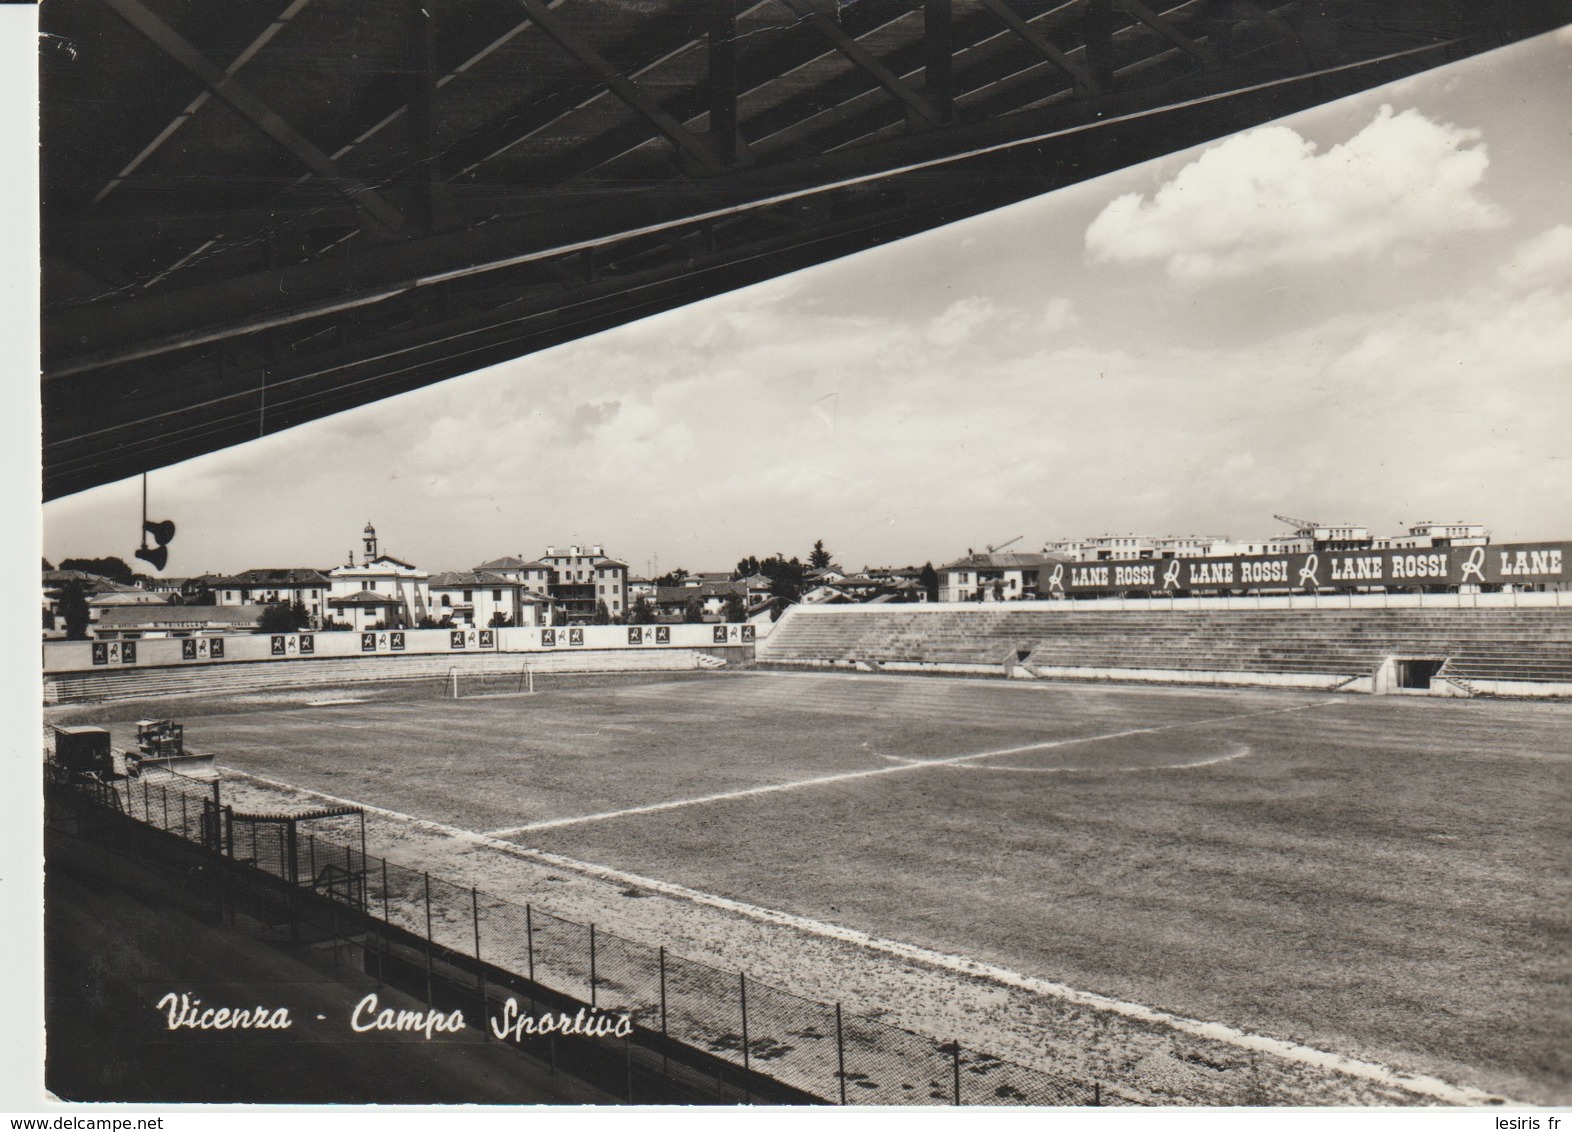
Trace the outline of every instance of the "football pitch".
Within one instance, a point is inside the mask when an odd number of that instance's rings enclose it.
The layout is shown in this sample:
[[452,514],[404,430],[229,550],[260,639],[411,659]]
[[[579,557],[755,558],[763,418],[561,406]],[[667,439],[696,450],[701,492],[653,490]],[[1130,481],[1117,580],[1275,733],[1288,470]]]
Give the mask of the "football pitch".
[[[1572,885],[1568,879],[1572,738],[1567,705],[1250,691],[1190,690],[929,678],[727,672],[541,680],[535,693],[447,699],[387,687],[160,703],[158,711],[184,720],[188,744],[230,768],[724,900],[777,911],[810,933],[847,929],[1137,1005],[1417,1072],[1531,1104],[1572,1101]],[[69,715],[86,723],[106,720],[106,708],[75,707]]]

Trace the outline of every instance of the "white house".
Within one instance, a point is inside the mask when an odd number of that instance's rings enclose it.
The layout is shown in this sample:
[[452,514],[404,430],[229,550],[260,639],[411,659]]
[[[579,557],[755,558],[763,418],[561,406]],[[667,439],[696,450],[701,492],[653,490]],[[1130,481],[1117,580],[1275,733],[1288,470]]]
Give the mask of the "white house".
[[941,600],[952,602],[978,600],[1019,600],[1036,596],[1040,568],[1059,559],[1036,553],[994,552],[981,553],[969,552],[967,556],[938,568]]
[[446,619],[457,625],[485,629],[496,623],[499,615],[510,625],[534,626],[546,623],[550,600],[529,591],[524,584],[500,572],[477,570],[462,572],[445,572],[430,577],[428,585],[431,608],[430,616],[439,620]]
[[337,621],[346,622],[355,630],[367,630],[378,626],[413,626],[423,617],[431,616],[428,573],[379,550],[375,529],[368,523],[363,534],[363,563],[357,567],[353,559],[329,572],[328,615]]

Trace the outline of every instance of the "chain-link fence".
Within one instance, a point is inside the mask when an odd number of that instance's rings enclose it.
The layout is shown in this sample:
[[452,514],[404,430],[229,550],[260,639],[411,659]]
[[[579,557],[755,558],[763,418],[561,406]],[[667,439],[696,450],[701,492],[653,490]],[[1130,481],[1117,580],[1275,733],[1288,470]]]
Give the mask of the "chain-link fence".
[[168,776],[106,784],[81,778],[69,784],[80,793],[148,825],[194,842],[407,933],[453,955],[470,958],[609,1015],[625,1015],[641,1030],[682,1044],[832,1103],[886,1105],[1070,1106],[1118,1103],[1100,1084],[1019,1065],[862,1016],[654,947],[402,866],[340,841],[302,831],[288,816],[242,815],[220,805],[216,789],[204,782]]

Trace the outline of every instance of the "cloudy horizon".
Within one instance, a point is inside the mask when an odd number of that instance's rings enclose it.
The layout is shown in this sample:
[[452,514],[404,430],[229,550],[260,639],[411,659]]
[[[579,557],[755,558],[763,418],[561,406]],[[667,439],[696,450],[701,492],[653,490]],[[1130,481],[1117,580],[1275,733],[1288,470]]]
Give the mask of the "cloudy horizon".
[[[1572,151],[1564,108],[1572,102],[1572,31],[1567,29],[1032,200],[150,474],[150,512],[180,524],[166,574],[339,564],[370,519],[388,551],[434,572],[571,544],[600,544],[635,570],[725,570],[746,555],[805,555],[818,538],[848,567],[937,563],[1021,536],[1012,549],[1039,549],[1046,539],[1125,532],[1262,538],[1287,531],[1274,513],[1367,525],[1379,536],[1420,520],[1485,522],[1499,541],[1572,538],[1572,494],[1566,491],[1572,357]],[[43,509],[45,557],[131,556],[139,538],[140,478],[52,502]]]

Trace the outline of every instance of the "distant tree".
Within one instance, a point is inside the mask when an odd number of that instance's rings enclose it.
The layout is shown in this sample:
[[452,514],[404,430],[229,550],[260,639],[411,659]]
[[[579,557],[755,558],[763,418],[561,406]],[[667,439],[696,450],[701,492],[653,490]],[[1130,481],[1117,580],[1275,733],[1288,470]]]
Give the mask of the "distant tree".
[[752,555],[739,561],[733,575],[733,581],[757,575],[761,572],[759,560]]
[[919,581],[926,591],[929,601],[935,602],[939,601],[939,592],[940,588],[939,577],[931,562],[924,565],[919,575]]
[[825,548],[822,539],[815,542],[809,558],[809,569],[823,569],[831,565],[832,556]]
[[295,632],[309,622],[303,606],[297,610],[288,603],[281,602],[265,606],[257,622],[257,631],[261,633],[290,633]]
[[60,603],[61,618],[65,623],[67,640],[87,640],[90,614],[85,588],[81,582],[74,580],[66,583],[61,592]]
[[489,623],[491,628],[509,627],[513,627],[513,621],[510,615],[500,610],[498,610],[493,613]]
[[134,571],[119,557],[106,557],[104,558],[74,558],[64,559],[59,566],[63,570],[77,570],[102,576],[118,583],[128,585],[132,584],[134,579]]
[[302,601],[297,598],[290,603],[289,607],[291,618],[294,622],[296,630],[302,630],[311,628],[311,615]]
[[995,601],[1001,602],[1005,600],[1005,593],[1002,581],[995,581],[993,588],[993,596]]
[[213,590],[204,582],[199,580],[193,580],[184,584],[178,593],[171,598],[171,603],[189,606],[211,606],[216,604],[216,596]]
[[445,627],[442,622],[428,614],[420,616],[416,621],[415,628],[420,629],[433,629]]
[[746,605],[741,595],[733,593],[727,596],[722,612],[723,620],[728,623],[741,623],[745,621],[747,616]]
[[683,607],[683,622],[688,624],[703,623],[703,603],[697,598],[692,598]]
[[611,624],[611,617],[607,606],[604,600],[597,601],[595,612],[592,619],[592,624],[597,625],[606,625]]
[[980,583],[972,598],[973,601],[980,603],[984,602],[986,598],[986,589]]
[[636,598],[629,615],[629,624],[644,625],[654,624],[657,619],[657,613],[654,606],[645,595],[641,594]]
[[679,567],[653,580],[657,586],[673,587],[680,586],[689,576],[689,572]]
[[42,571],[52,571],[56,568],[51,564],[47,558],[42,558]]
[[349,631],[353,628],[349,623],[328,617],[324,619],[321,627],[322,631],[331,632],[342,632]]

